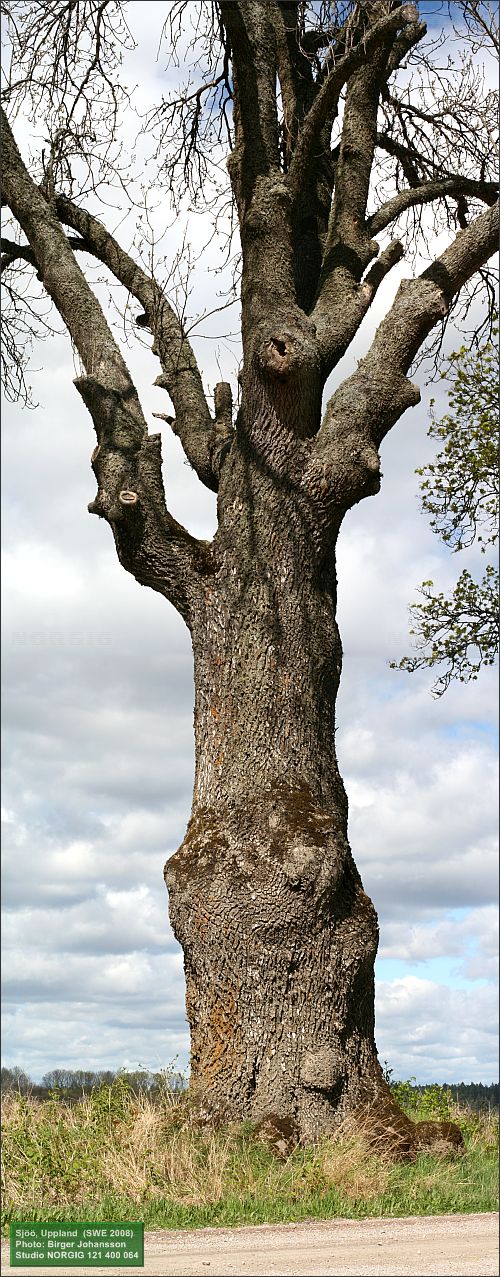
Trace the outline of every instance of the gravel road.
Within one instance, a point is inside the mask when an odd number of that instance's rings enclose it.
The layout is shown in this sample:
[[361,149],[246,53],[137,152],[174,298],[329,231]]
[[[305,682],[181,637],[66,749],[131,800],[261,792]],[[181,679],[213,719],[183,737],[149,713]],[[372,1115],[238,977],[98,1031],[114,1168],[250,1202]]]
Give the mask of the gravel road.
[[11,1267],[8,1258],[8,1244],[2,1243],[2,1272],[43,1276],[48,1274],[122,1276],[129,1274],[162,1275],[166,1277],[293,1277],[439,1277],[495,1277],[499,1274],[498,1253],[498,1215],[491,1213],[391,1219],[313,1221],[297,1224],[186,1231],[159,1230],[145,1234],[145,1268],[119,1267]]

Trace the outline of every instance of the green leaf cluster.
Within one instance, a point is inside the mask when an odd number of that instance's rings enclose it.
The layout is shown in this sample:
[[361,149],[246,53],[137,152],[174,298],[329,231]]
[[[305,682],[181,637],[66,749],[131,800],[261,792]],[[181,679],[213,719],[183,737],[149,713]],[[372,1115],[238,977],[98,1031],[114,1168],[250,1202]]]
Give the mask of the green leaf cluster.
[[[483,554],[498,541],[499,492],[498,437],[499,388],[498,383],[498,353],[493,339],[474,352],[464,347],[452,353],[441,374],[450,384],[447,413],[439,420],[434,414],[435,401],[431,400],[431,422],[429,437],[439,440],[442,446],[433,462],[419,469],[422,510],[430,516],[430,526],[455,553],[477,542]],[[498,592],[499,582],[498,568],[489,562],[480,580],[475,580],[466,568],[462,571],[453,590],[447,594],[437,591],[432,580],[424,581],[418,590],[424,601],[411,604],[410,613],[414,653],[398,662],[390,662],[391,667],[413,672],[418,669],[439,667],[440,671],[431,691],[439,697],[454,679],[465,683],[477,679],[480,669],[494,663],[499,647]],[[495,326],[491,337],[497,338],[499,328]]]
[[391,1090],[399,1106],[415,1121],[428,1120],[451,1120],[453,1116],[452,1104],[453,1098],[451,1090],[447,1087],[435,1083],[420,1087],[416,1087],[416,1077],[391,1083]]

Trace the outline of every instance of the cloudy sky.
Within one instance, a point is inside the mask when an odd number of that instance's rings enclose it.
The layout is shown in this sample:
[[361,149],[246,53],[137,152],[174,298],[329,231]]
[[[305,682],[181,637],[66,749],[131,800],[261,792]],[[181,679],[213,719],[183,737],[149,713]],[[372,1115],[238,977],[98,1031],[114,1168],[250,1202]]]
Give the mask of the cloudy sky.
[[[50,1068],[186,1067],[188,1058],[182,956],[169,928],[162,865],[182,839],[189,814],[193,769],[191,652],[186,628],[168,603],[136,583],[117,563],[109,528],[86,512],[96,490],[89,459],[95,442],[91,422],[71,381],[75,374],[68,338],[62,334],[34,350],[32,383],[39,406],[33,412],[6,404],[3,415],[3,674],[4,678],[3,1063],[20,1065],[37,1080]],[[431,533],[419,508],[416,466],[430,458],[428,388],[421,371],[422,404],[404,417],[382,448],[383,492],[348,514],[339,543],[340,623],[344,649],[344,670],[338,708],[338,755],[350,802],[350,840],[364,883],[379,912],[381,941],[377,967],[376,1034],[380,1057],[400,1076],[426,1081],[498,1079],[496,1051],[496,672],[484,671],[478,683],[454,686],[437,702],[430,694],[432,675],[392,672],[387,662],[409,651],[407,607],[421,581],[430,577],[444,589],[451,587],[461,567],[478,562],[473,551],[454,559]],[[210,537],[215,529],[215,498],[198,484],[166,426],[162,433],[169,507],[197,536]],[[222,375],[234,377],[237,346],[223,334],[237,330],[237,310],[204,322],[194,343],[209,390]],[[161,63],[155,63],[159,7],[142,2],[130,6],[132,29],[140,11],[144,38],[132,70],[152,99],[164,80]],[[166,408],[153,385],[158,362],[138,345],[126,353],[152,431],[159,429],[152,413]],[[349,372],[364,350],[404,271],[387,282],[337,377]],[[217,303],[217,245],[200,262],[191,307],[203,311]],[[207,226],[200,217],[190,220],[194,250],[204,242]],[[173,254],[184,226],[181,218],[167,239]]]

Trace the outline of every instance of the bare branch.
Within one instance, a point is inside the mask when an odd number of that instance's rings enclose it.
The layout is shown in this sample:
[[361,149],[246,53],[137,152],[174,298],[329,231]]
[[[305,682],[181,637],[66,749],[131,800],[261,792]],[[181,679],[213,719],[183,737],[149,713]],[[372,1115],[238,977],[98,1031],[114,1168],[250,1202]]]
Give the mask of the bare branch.
[[34,255],[31,249],[26,245],[21,245],[2,236],[0,243],[1,255],[0,267],[1,273],[14,262],[20,260],[25,261],[36,269],[38,269]]
[[[328,120],[323,127],[320,143],[310,167],[309,180],[302,183],[292,206],[293,269],[297,304],[307,313],[313,304],[320,270],[325,236],[327,231],[335,169],[330,147],[330,139],[332,120]],[[272,6],[272,17],[276,37],[277,69],[281,91],[280,149],[283,171],[288,172],[301,126],[314,101],[320,82],[313,74],[313,61],[306,51],[307,37],[311,32],[304,31],[304,9],[294,0],[281,0]],[[323,70],[316,73],[322,78]]]
[[21,5],[15,0],[3,0],[2,9],[5,19],[5,43],[9,53],[3,64],[5,86],[1,95],[11,115],[21,108],[37,131],[42,121],[46,137],[46,173],[48,182],[60,186],[63,173],[72,187],[69,159],[75,156],[80,174],[86,172],[92,190],[120,168],[120,145],[117,139],[118,108],[128,97],[119,75],[123,51],[134,47],[126,22],[125,7],[116,0],[50,0],[43,4]]
[[277,65],[275,35],[272,18],[275,4],[256,0],[221,0],[220,7],[224,36],[230,48],[233,73],[233,113],[235,145],[227,163],[238,213],[243,253],[242,286],[242,322],[245,359],[251,358],[256,330],[264,314],[272,305],[286,307],[295,303],[295,294],[290,199],[280,167],[276,82]]
[[328,403],[321,428],[312,446],[310,459],[303,480],[305,489],[328,504],[342,501],[342,492],[350,492],[350,505],[378,489],[380,484],[379,444],[406,409],[420,402],[420,391],[406,375],[420,347],[433,327],[447,312],[453,298],[463,285],[489,258],[498,242],[499,209],[498,202],[460,232],[449,247],[420,277],[402,282],[390,311],[380,325],[370,349],[353,374],[343,382]]
[[[65,323],[89,375],[104,378],[104,382],[118,392],[130,390],[130,377],[99,305],[76,261],[60,224],[43,195],[34,184],[23,163],[7,120],[2,110],[2,134],[3,154],[2,187],[3,195],[28,240],[47,290]],[[132,447],[141,437],[145,427],[138,404],[135,401],[130,413],[129,442]]]
[[410,52],[425,36],[427,29],[425,22],[418,22],[403,30],[395,41],[388,58],[386,74],[387,79],[396,72]]
[[[325,372],[329,372],[344,352],[372,299],[372,280],[378,278],[377,272],[366,288],[359,288],[364,271],[379,250],[366,221],[366,209],[377,136],[377,118],[381,93],[388,77],[388,64],[397,31],[402,28],[407,37],[404,47],[415,43],[422,36],[422,24],[416,23],[416,10],[411,6],[404,6],[383,17],[378,17],[381,6],[377,5],[373,10],[371,27],[339,64],[356,52],[358,60],[368,43],[372,49],[370,60],[362,59],[359,68],[349,75],[347,88],[339,156],[335,173],[335,187],[314,312]],[[403,54],[401,47],[392,60],[396,63]]]
[[497,55],[500,55],[499,22],[498,8],[495,0],[462,0],[463,15],[470,40],[475,52],[484,45],[490,45]]
[[34,407],[32,388],[28,379],[30,356],[35,342],[40,342],[53,335],[56,330],[51,318],[52,304],[42,286],[37,287],[33,279],[33,272],[26,272],[25,263],[21,258],[17,263],[10,255],[6,254],[6,266],[2,278],[2,339],[0,345],[2,384],[6,399],[12,402],[20,402],[27,407]]
[[[330,280],[321,292],[311,316],[316,327],[325,374],[335,367],[346,351],[373,301],[379,287],[390,271],[405,256],[401,240],[395,239],[389,243],[376,259],[362,282],[353,284],[347,263],[336,271],[336,290]],[[378,246],[374,240],[370,242],[372,257],[378,250]]]
[[142,305],[145,314],[140,317],[140,326],[149,328],[154,335],[153,351],[160,359],[162,372],[156,381],[157,385],[167,390],[175,409],[172,428],[180,439],[188,460],[202,481],[213,490],[217,490],[218,474],[215,458],[220,454],[220,446],[232,437],[225,429],[222,439],[220,427],[211,418],[194,353],[180,321],[156,281],[145,273],[95,217],[63,196],[56,196],[56,212],[62,221],[79,232],[96,257],[104,263],[116,278]]
[[399,240],[394,240],[385,248],[369,270],[359,290],[366,300],[366,309],[370,305],[381,283],[389,272],[404,256],[403,246]]
[[305,53],[303,43],[305,32],[299,34],[300,8],[296,0],[279,0],[272,8],[271,13],[276,40],[277,70],[280,84],[283,116],[281,149],[284,170],[288,169],[296,142],[299,129],[308,110],[312,104],[317,88],[314,82],[311,59]]
[[158,437],[150,440],[135,387],[99,304],[82,273],[56,215],[27,172],[6,119],[2,111],[3,195],[30,244],[45,287],[64,321],[86,370],[74,383],[92,417],[98,440],[91,462],[99,484],[98,496],[88,509],[110,522],[120,557],[129,571],[167,596],[190,624],[190,601],[196,590],[197,574],[205,552],[167,512],[163,491]]
[[498,196],[498,183],[477,181],[456,175],[423,183],[410,189],[402,191],[389,200],[367,220],[370,234],[377,235],[409,208],[449,197],[468,196],[492,206]]
[[[38,265],[33,252],[27,245],[19,244],[2,236],[0,243],[0,247],[2,254],[0,266],[0,273],[16,261],[24,261],[35,268],[38,274]],[[68,236],[67,241],[73,251],[84,251],[92,255],[92,249],[82,238],[78,237]]]
[[[200,203],[207,204],[220,197],[227,200],[227,172],[221,161],[221,150],[228,141],[231,146],[234,132],[232,114],[233,90],[229,56],[229,47],[215,2],[194,5],[188,0],[169,0],[161,35],[160,48],[164,44],[168,67],[184,66],[183,82],[146,113],[146,132],[155,134],[158,144],[155,156],[159,163],[159,176],[168,189],[175,207],[179,208],[179,194],[188,190],[195,208]],[[192,72],[199,86],[193,92]]]
[[233,181],[236,167],[238,172],[237,184],[240,206],[249,207],[256,179],[279,169],[278,134],[276,104],[276,61],[275,42],[269,4],[256,0],[221,0],[220,11],[224,29],[230,43],[236,101],[235,140],[231,176]]
[[307,180],[308,170],[315,147],[327,119],[334,117],[337,111],[341,90],[351,76],[362,67],[369,64],[376,50],[389,38],[408,24],[414,25],[419,17],[414,4],[404,4],[375,22],[361,40],[355,45],[336,63],[324,82],[301,128],[289,172],[288,183],[294,199],[297,195],[302,181]]
[[446,250],[416,279],[402,282],[392,307],[380,326],[366,360],[362,360],[353,379],[359,378],[359,386],[364,383],[366,368],[379,377],[383,361],[389,361],[391,371],[389,397],[385,397],[385,404],[377,404],[377,411],[371,413],[371,435],[378,444],[409,403],[416,400],[417,390],[405,377],[420,347],[432,328],[447,311],[454,297],[468,280],[487,262],[498,244],[499,208],[498,202],[460,231]]
[[403,146],[397,139],[387,133],[377,133],[377,147],[381,149],[398,160],[405,178],[410,188],[421,185],[421,176],[419,172],[419,167],[421,158],[418,152],[413,148]]
[[[161,435],[147,435],[137,455],[134,470],[121,477],[119,499],[123,514],[121,520],[111,523],[118,557],[123,567],[133,575],[139,584],[152,588],[174,604],[191,630],[199,601],[201,583],[212,571],[211,556],[208,544],[196,540],[175,520],[166,507],[162,472]],[[92,467],[100,485],[97,500],[89,505],[89,511],[101,515],[101,492],[109,471],[108,460],[99,449],[93,459]]]

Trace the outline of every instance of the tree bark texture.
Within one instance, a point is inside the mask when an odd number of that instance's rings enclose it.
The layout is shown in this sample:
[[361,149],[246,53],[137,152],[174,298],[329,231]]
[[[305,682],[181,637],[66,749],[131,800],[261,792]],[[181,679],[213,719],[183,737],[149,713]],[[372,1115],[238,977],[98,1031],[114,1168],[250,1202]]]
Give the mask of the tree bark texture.
[[337,502],[328,510],[329,538],[325,549],[325,507],[320,492],[315,501],[304,486],[304,459],[293,425],[312,435],[319,410],[313,354],[290,383],[268,372],[267,361],[287,357],[266,344],[245,382],[235,445],[225,467],[219,493],[219,528],[213,545],[214,563],[194,625],[196,767],[192,814],[184,842],[166,866],[171,922],[184,951],[188,1012],[192,1041],[191,1078],[211,1112],[239,1117],[294,1117],[305,1139],[329,1129],[382,1081],[374,1041],[374,964],[378,935],[376,911],[364,891],[347,842],[347,802],[335,755],[335,703],[341,668],[341,646],[336,621],[335,539],[341,512]]

